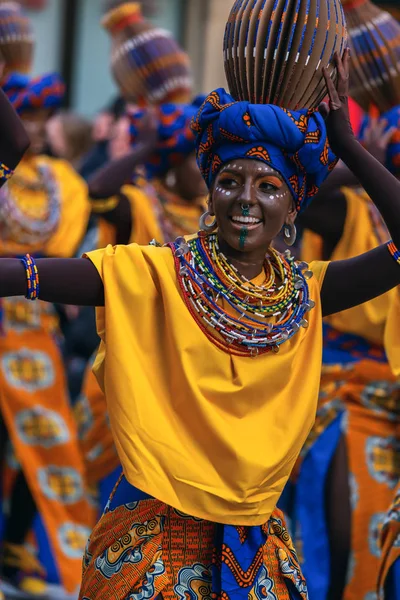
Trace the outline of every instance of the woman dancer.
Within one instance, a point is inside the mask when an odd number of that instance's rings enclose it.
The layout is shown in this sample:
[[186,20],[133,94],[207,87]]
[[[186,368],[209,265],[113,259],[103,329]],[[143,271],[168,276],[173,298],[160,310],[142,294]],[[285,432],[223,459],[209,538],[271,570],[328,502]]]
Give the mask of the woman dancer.
[[[203,233],[187,241],[180,238],[168,248],[132,246],[108,248],[78,260],[39,260],[33,269],[28,257],[22,262],[11,259],[0,261],[0,295],[39,294],[41,299],[99,306],[99,327],[103,342],[96,367],[108,400],[113,431],[125,474],[93,534],[86,554],[82,598],[125,598],[140,592],[148,597],[211,593],[255,596],[266,588],[280,599],[307,598],[307,590],[290,540],[275,505],[314,420],[322,352],[322,316],[349,308],[386,292],[400,282],[396,253],[386,244],[357,258],[335,263],[313,263],[314,278],[309,268],[271,250],[271,240],[284,228],[287,240],[292,242],[297,211],[314,195],[334,161],[327,145],[325,123],[316,112],[295,112],[237,101],[220,89],[209,96],[193,124],[198,136],[198,161],[210,191],[209,213],[217,219],[218,233]],[[344,65],[336,55],[339,77],[337,92],[325,70],[332,108],[326,122],[332,149],[356,173],[384,216],[396,246],[400,244],[399,182],[356,142],[348,122],[347,107],[348,53]]]

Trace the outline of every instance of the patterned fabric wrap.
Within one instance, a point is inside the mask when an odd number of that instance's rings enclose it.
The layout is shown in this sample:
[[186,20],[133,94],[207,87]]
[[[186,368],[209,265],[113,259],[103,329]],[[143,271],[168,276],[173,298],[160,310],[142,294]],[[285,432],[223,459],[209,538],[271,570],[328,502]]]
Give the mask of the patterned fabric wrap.
[[[396,176],[400,176],[400,104],[383,114],[381,118],[387,121],[386,131],[394,126],[396,129],[390,142],[387,148],[386,162],[385,165],[390,172]],[[365,117],[363,121],[360,133],[361,142],[364,139],[366,130],[371,120],[370,117]]]
[[147,497],[127,483],[123,476],[101,519],[92,533],[83,561],[83,581],[80,599],[94,600],[100,597],[105,600],[153,600],[161,594],[164,600],[203,600],[210,598],[237,600],[255,600],[259,598],[286,600],[308,600],[307,589],[291,539],[280,511],[275,510],[269,521],[261,527],[226,527],[185,515],[161,502]]
[[2,83],[2,88],[18,113],[35,109],[43,108],[48,109],[57,109],[61,107],[65,92],[65,85],[61,77],[56,73],[51,73],[32,79],[26,76],[15,73],[11,73]]
[[[381,533],[381,563],[378,581],[378,594],[379,600],[399,600],[398,589],[399,584],[398,577],[400,561],[400,485],[398,485],[393,502],[386,516]],[[397,576],[396,586],[390,585],[394,575]],[[395,590],[389,589],[395,587]]]
[[[76,425],[70,408],[62,354],[56,341],[58,329],[54,306],[39,302],[33,303],[18,297],[4,299],[4,332],[0,339],[0,412],[19,464],[13,466],[22,470],[40,516],[47,541],[43,541],[43,534],[36,529],[35,533],[39,549],[39,558],[47,574],[46,580],[50,583],[61,583],[70,594],[76,592],[81,578],[81,560],[86,541],[95,521],[95,513],[87,493],[83,460],[78,447]],[[3,488],[5,472],[1,471],[0,489]],[[52,555],[46,554],[46,545],[50,544]]]
[[[195,136],[191,128],[191,123],[197,112],[204,98],[194,100],[192,104],[183,105],[173,104],[165,104],[153,109],[157,127],[157,142],[155,150],[145,164],[146,174],[149,179],[159,178],[172,168],[177,166],[189,155],[195,151]],[[148,113],[148,109],[137,109],[129,113],[131,144],[134,145],[138,140],[141,123]]]
[[315,425],[306,443],[292,476],[296,485],[294,502],[290,514],[294,518],[295,542],[303,550],[301,559],[309,586],[310,599],[325,600],[330,584],[328,531],[325,513],[325,493],[330,465],[341,437],[345,439],[348,463],[352,527],[350,563],[344,597],[348,600],[376,598],[375,592],[381,557],[379,538],[393,494],[400,477],[399,453],[400,449],[399,408],[400,386],[392,375],[381,347],[375,346],[356,336],[344,335],[329,327],[324,328],[324,351],[319,403]]
[[220,88],[210,94],[200,109],[192,124],[193,131],[197,134],[196,144],[199,167],[209,188],[211,188],[215,177],[222,165],[229,161],[244,158],[256,159],[270,165],[282,175],[292,193],[298,211],[303,210],[317,193],[320,186],[334,167],[337,161],[330,149],[323,119],[318,112],[305,110],[294,112],[271,105],[254,105],[247,102],[236,102],[224,89]]

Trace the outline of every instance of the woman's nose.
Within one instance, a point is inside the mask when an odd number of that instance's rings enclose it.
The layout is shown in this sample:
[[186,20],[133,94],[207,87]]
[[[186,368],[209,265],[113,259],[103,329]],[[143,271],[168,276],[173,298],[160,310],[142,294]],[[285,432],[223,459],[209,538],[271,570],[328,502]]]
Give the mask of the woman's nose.
[[240,196],[240,202],[245,205],[249,205],[254,203],[255,199],[255,191],[253,183],[251,180],[246,180],[242,188],[242,192]]

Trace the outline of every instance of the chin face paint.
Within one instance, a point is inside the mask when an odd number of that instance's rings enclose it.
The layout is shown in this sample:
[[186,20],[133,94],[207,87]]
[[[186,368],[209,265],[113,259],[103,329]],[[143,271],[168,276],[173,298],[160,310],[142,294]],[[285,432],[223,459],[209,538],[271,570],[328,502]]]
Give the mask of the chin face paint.
[[240,234],[239,241],[239,246],[241,250],[244,250],[246,241],[248,235],[248,231],[247,227],[242,227]]
[[[243,226],[240,231],[239,244],[240,249],[243,250],[245,246],[247,235],[248,237],[248,231],[247,227]],[[242,216],[249,216],[250,212],[250,207],[251,206],[242,204],[241,206]]]

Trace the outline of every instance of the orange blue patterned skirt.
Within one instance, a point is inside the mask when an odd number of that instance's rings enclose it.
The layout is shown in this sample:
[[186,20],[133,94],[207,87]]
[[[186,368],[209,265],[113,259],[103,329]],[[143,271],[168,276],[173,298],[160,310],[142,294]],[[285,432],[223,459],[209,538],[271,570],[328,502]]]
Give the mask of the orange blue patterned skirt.
[[372,600],[377,598],[377,582],[381,559],[380,534],[400,476],[400,386],[391,373],[382,349],[370,346],[366,341],[354,336],[339,334],[326,326],[324,345],[324,363],[322,371],[319,404],[316,421],[292,475],[292,489],[286,489],[286,502],[280,504],[292,521],[294,537],[308,584],[310,600],[325,600],[329,597],[330,581],[330,552],[328,526],[325,508],[325,493],[330,465],[340,441],[344,437],[346,447],[349,489],[351,510],[350,551],[347,582],[344,594],[345,600]]
[[236,527],[224,526],[188,516],[136,490],[122,476],[113,493],[102,517],[93,532],[84,557],[82,590],[80,596],[81,600],[152,600],[161,595],[164,600],[206,600],[210,599],[233,600],[237,598],[248,600],[308,600],[307,589],[290,536],[287,531],[281,511],[276,510],[265,525],[258,527]]
[[381,538],[381,546],[382,550],[381,563],[378,581],[378,594],[379,600],[400,600],[400,484],[397,489],[393,503],[388,512],[382,529]]

